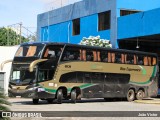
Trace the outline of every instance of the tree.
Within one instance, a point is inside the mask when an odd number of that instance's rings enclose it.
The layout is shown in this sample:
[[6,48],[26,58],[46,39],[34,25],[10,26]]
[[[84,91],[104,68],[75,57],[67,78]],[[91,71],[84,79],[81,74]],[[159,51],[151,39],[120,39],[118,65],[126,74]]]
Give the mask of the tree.
[[0,46],[12,45],[16,45],[20,44],[20,42],[21,40],[21,43],[26,42],[27,42],[30,40],[28,39],[23,36],[21,36],[18,34],[13,30],[9,28],[3,28],[5,27],[1,28],[0,29]]
[[36,36],[34,35],[29,35],[28,38],[29,42],[37,41],[36,40]]
[[91,36],[87,37],[89,38],[83,37],[83,38],[80,43],[82,45],[96,46],[103,47],[112,48],[112,45],[111,45],[109,40],[99,38],[101,37],[99,36],[95,36],[97,37]]

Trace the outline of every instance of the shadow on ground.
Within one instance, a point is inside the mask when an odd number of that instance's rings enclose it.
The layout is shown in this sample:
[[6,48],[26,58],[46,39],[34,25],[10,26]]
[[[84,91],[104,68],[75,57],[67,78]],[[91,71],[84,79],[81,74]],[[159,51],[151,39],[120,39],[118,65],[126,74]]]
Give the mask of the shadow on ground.
[[[122,98],[113,98],[111,99],[105,99],[107,100],[101,99],[87,99],[77,100],[76,103],[90,103],[105,102],[119,102],[117,101],[122,102],[126,101],[126,99]],[[33,105],[32,100],[33,99],[29,99],[26,101],[25,99],[25,101],[22,99],[23,100],[19,99],[19,101],[15,101],[14,103],[14,101],[11,103],[16,104],[31,105]],[[55,100],[51,103],[49,103],[45,100],[40,100],[38,104],[38,105],[49,104],[57,104],[57,101]],[[62,104],[74,104],[70,101],[72,100],[62,100]]]

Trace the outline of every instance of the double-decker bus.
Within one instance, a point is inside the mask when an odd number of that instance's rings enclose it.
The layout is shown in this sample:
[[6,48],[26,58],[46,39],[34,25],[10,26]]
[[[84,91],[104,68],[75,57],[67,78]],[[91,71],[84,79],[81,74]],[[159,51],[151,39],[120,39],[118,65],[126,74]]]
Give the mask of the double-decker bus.
[[157,96],[158,90],[158,59],[157,54],[135,51],[116,49],[79,45],[63,43],[39,42],[35,43],[25,43],[20,46],[15,55],[14,59],[12,63],[12,67],[9,85],[9,96],[15,97],[19,96],[27,98],[32,98],[34,104],[38,104],[39,99],[48,101],[48,103],[52,103],[55,98],[58,103],[62,103],[62,99],[70,99],[74,104],[78,99],[85,98],[102,98],[106,99],[111,98],[127,98],[128,101],[132,101],[136,99],[142,99],[146,97],[153,97]]

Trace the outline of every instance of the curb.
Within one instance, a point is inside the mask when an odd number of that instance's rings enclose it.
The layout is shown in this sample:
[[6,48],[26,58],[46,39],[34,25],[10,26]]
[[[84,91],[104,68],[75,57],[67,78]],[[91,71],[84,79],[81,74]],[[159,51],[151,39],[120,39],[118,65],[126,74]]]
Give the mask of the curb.
[[153,99],[147,100],[143,99],[145,100],[134,100],[134,102],[138,103],[151,104],[160,104],[160,99]]

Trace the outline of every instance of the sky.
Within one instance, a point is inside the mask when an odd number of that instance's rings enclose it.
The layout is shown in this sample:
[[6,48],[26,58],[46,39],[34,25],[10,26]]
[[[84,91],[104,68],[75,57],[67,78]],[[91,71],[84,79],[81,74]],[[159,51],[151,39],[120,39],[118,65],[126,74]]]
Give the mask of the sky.
[[[54,8],[55,6],[59,6],[65,4],[70,3],[74,1],[79,1],[81,0],[1,0],[0,5],[0,27],[14,26],[13,25],[13,24],[22,23],[22,27],[23,26],[34,32],[35,30],[36,32],[37,24],[37,15],[47,11]],[[60,2],[62,1],[62,3]]]

